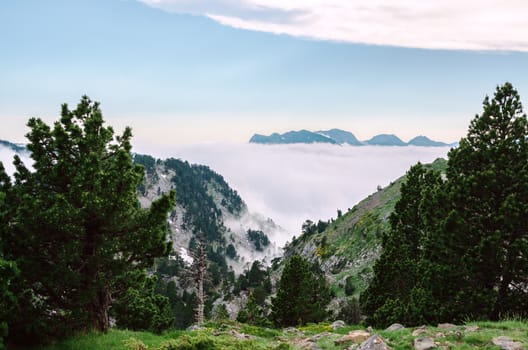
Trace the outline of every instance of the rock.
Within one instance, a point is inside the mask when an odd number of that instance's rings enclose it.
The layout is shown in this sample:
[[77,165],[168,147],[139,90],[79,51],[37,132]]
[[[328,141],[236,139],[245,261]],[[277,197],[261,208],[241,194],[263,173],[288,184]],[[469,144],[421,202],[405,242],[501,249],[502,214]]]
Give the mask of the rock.
[[398,323],[395,323],[393,324],[384,330],[387,331],[394,331],[406,328],[404,326]]
[[304,333],[296,328],[294,327],[290,327],[283,329],[283,333],[286,334],[295,334],[297,336],[304,336]]
[[466,332],[476,332],[480,330],[480,327],[475,325],[476,326],[465,326],[464,329]]
[[336,330],[344,327],[346,324],[345,322],[341,320],[336,320],[338,321],[333,322],[331,326],[333,330]]
[[449,323],[440,323],[442,324],[438,324],[437,328],[442,329],[447,329],[456,328],[457,326],[453,324]]
[[205,329],[205,328],[202,327],[197,325],[192,325],[187,328],[187,331],[201,331]]
[[439,332],[435,334],[435,338],[445,338],[445,334],[441,332]]
[[511,338],[504,336],[500,336],[498,337],[494,337],[491,342],[495,345],[499,346],[502,350],[522,350],[524,349],[521,342],[516,342],[511,339]]
[[352,331],[348,334],[339,339],[334,342],[337,345],[342,344],[348,342],[357,343],[361,343],[368,339],[371,335],[371,334],[365,331],[361,330],[355,330],[357,331]]
[[412,332],[412,336],[416,337],[423,334],[427,333],[427,327],[424,325],[421,326],[417,328]]
[[453,330],[448,332],[447,333],[448,336],[452,336],[457,337],[455,338],[459,340],[462,339],[462,333],[459,331],[457,330]]
[[369,338],[362,343],[359,348],[359,350],[392,350],[386,343],[378,334],[375,334]]
[[296,344],[295,348],[299,350],[323,350],[320,345],[319,345],[315,342],[314,342],[310,339],[303,339]]
[[426,337],[422,337],[424,338],[416,338],[413,343],[414,348],[417,350],[428,350],[437,347],[437,346],[432,338]]
[[320,339],[324,337],[328,337],[335,336],[335,334],[327,332],[323,332],[315,335],[309,338],[310,341],[315,342],[319,341]]
[[257,337],[254,337],[254,336],[242,333],[239,333],[239,332],[235,330],[232,330],[228,333],[231,335],[235,338],[237,339],[244,340],[254,339]]

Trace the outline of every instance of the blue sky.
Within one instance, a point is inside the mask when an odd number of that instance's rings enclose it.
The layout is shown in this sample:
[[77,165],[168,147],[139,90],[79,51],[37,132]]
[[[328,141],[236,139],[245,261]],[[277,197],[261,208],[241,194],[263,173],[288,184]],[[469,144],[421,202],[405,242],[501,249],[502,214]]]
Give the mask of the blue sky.
[[497,85],[509,80],[518,89],[524,101],[528,101],[528,8],[524,1],[513,0],[453,1],[429,1],[403,0],[397,7],[389,1],[302,0],[41,0],[1,0],[0,8],[0,138],[23,143],[27,117],[38,116],[49,122],[57,119],[61,102],[74,106],[83,93],[100,102],[107,122],[119,129],[126,125],[133,126],[136,143],[142,145],[223,141],[246,142],[253,133],[283,132],[292,129],[327,129],[337,127],[351,131],[362,140],[379,133],[395,133],[406,140],[421,133],[450,143],[463,136],[472,117],[481,111],[481,102],[486,94],[492,94]]

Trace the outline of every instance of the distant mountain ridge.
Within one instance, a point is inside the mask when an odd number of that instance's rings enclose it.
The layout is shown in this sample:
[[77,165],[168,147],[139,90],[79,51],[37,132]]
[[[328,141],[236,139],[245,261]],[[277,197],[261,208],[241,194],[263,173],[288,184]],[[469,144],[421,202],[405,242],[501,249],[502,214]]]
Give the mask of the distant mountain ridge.
[[259,134],[254,134],[249,141],[250,143],[265,144],[302,144],[323,143],[341,145],[346,145],[360,146],[365,145],[388,146],[408,146],[431,147],[441,147],[456,146],[457,143],[448,143],[432,140],[426,136],[421,135],[413,138],[408,142],[404,142],[397,136],[393,134],[382,134],[376,135],[370,139],[365,141],[361,141],[351,132],[339,129],[332,129],[324,131],[310,131],[306,130],[294,131],[290,131],[283,134],[275,133],[268,136]]

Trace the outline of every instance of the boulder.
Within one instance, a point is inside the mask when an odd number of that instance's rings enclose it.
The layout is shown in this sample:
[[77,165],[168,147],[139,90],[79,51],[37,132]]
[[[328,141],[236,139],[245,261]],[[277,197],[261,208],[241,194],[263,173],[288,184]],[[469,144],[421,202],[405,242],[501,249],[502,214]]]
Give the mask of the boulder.
[[503,350],[522,350],[524,349],[521,342],[517,342],[506,336],[498,336],[500,337],[495,337],[492,339],[492,343],[497,346],[498,346]]
[[315,342],[311,339],[302,339],[295,342],[295,349],[300,350],[323,350],[320,345]]
[[406,328],[404,326],[398,323],[395,323],[393,324],[384,330],[387,331],[394,331]]
[[341,320],[338,320],[334,322],[331,325],[332,329],[335,330],[342,328],[347,324],[345,322]]
[[361,344],[358,350],[392,350],[386,343],[378,334],[374,334],[369,338],[362,343]]
[[417,350],[427,350],[435,348],[437,346],[432,338],[426,337],[422,337],[424,338],[416,338],[413,343],[414,348]]
[[416,337],[423,334],[427,333],[427,326],[423,325],[417,328],[412,332],[412,336]]
[[355,330],[357,331],[352,331],[350,332],[346,335],[339,339],[334,342],[337,346],[338,345],[348,342],[357,343],[361,343],[368,339],[371,335],[371,334],[365,331],[361,330]]

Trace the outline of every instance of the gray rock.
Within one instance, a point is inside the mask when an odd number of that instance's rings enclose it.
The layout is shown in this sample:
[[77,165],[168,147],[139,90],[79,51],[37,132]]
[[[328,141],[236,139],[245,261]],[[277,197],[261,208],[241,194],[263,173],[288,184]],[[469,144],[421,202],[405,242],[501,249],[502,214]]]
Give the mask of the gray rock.
[[432,338],[426,337],[422,337],[424,338],[418,338],[414,340],[413,345],[416,350],[427,350],[435,348],[437,346]]
[[442,324],[438,324],[437,328],[442,329],[447,329],[456,328],[457,326],[453,324],[449,323],[440,323]]
[[362,343],[359,348],[359,350],[392,350],[386,343],[378,334],[375,334],[369,338]]
[[336,330],[344,327],[346,324],[345,322],[341,320],[336,320],[338,321],[333,322],[331,326],[333,330]]
[[334,341],[335,344],[338,345],[348,342],[357,343],[361,343],[368,339],[371,335],[370,333],[362,330],[355,330],[357,331],[352,331],[348,333],[350,334],[345,335],[339,339]]
[[424,325],[421,326],[417,328],[412,332],[412,336],[416,337],[423,334],[427,333],[427,327]]
[[510,338],[506,336],[501,336],[497,337],[494,337],[491,342],[495,345],[499,346],[502,350],[522,350],[524,349],[522,344],[523,343],[514,341]]
[[197,325],[192,325],[187,328],[187,331],[201,331],[206,329],[202,327]]
[[476,332],[480,330],[480,327],[475,325],[476,326],[465,326],[464,329],[466,332]]
[[398,323],[395,323],[393,324],[384,330],[387,331],[394,331],[406,328],[404,326]]
[[299,350],[323,350],[321,346],[318,344],[309,339],[305,339],[296,344],[295,348]]
[[293,334],[297,336],[304,336],[304,332],[301,331],[294,327],[290,327],[283,329],[283,333],[286,334]]

